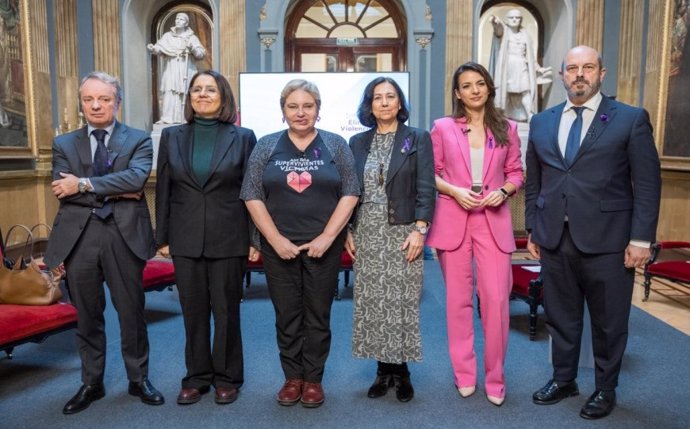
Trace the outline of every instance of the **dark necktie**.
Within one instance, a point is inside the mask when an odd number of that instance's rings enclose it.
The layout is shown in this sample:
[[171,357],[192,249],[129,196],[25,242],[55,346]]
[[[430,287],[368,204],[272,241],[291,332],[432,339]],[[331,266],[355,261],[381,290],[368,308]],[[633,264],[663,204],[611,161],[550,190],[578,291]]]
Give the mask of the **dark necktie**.
[[97,146],[96,150],[94,154],[93,165],[94,175],[98,176],[102,176],[108,173],[108,156],[107,149],[105,145],[105,138],[107,131],[103,129],[96,129],[92,131],[93,136],[95,137],[97,142]]
[[572,165],[580,145],[580,141],[583,123],[582,113],[585,108],[583,105],[579,107],[572,107],[572,110],[576,113],[576,118],[571,127],[568,135],[565,153],[565,160],[568,167]]
[[[109,169],[109,161],[108,152],[105,143],[105,138],[107,131],[103,129],[96,129],[92,131],[92,135],[96,138],[97,143],[97,147],[94,155],[93,166],[94,176],[102,176],[108,173]],[[105,201],[103,207],[94,209],[95,214],[102,219],[105,219],[112,214],[112,203],[108,201]]]

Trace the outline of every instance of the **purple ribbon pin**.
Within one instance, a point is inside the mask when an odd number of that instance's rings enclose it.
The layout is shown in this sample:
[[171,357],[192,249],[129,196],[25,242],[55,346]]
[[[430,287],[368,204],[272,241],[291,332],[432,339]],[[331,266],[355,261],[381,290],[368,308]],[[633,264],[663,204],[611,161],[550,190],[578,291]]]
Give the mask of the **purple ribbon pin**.
[[411,146],[411,141],[409,137],[406,137],[403,143],[402,150],[401,148],[401,153],[405,154],[406,153],[410,150]]
[[319,147],[317,147],[313,149],[313,153],[315,158],[318,159],[322,158],[321,157],[321,148]]
[[608,122],[609,118],[608,115],[604,114],[601,114],[600,116],[600,120],[603,122]]
[[493,137],[489,137],[489,140],[488,145],[489,149],[493,149]]

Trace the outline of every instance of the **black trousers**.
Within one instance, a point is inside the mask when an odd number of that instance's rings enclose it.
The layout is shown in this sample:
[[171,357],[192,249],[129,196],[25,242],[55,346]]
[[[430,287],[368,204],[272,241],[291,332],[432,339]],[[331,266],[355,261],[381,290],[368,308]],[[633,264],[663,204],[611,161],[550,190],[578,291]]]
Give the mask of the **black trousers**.
[[74,248],[65,262],[72,301],[77,308],[78,320],[77,337],[82,366],[82,383],[87,384],[102,383],[104,374],[106,357],[106,341],[104,311],[106,302],[103,284],[104,279],[109,289],[112,302],[117,312],[120,326],[121,350],[129,381],[139,382],[148,376],[149,345],[144,312],[143,269],[146,263],[133,254],[122,237],[112,217],[104,221],[92,215]]
[[311,258],[303,251],[297,258],[290,260],[282,260],[268,243],[262,240],[262,253],[269,291],[276,315],[276,329],[281,365],[286,378],[303,379],[308,382],[320,383],[324,374],[325,363],[329,353],[331,340],[330,319],[331,307],[337,285],[340,263],[340,257],[343,247],[345,234],[341,234],[321,258]]
[[624,268],[624,252],[605,254],[586,254],[576,249],[566,225],[561,241],[555,250],[541,249],[542,274],[544,285],[544,305],[548,329],[552,339],[553,378],[557,381],[569,381],[577,378],[585,299],[590,313],[595,369],[595,381],[597,389],[607,390],[616,388],[628,336],[628,326],[635,270]]
[[[247,257],[239,257],[212,259],[203,257],[197,258],[173,256],[176,279],[183,316],[186,336],[185,357],[187,372],[182,381],[182,388],[205,388],[211,385],[218,387],[240,387],[243,383],[243,354],[240,321],[240,304],[242,296],[243,279],[246,268]],[[213,339],[211,342],[211,315],[213,319]]]

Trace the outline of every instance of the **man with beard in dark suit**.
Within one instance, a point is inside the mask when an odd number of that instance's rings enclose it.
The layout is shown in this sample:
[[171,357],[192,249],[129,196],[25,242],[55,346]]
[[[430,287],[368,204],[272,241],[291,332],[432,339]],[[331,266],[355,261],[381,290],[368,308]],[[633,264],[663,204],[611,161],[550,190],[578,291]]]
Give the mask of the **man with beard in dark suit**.
[[547,384],[533,395],[533,402],[542,405],[554,404],[565,398],[579,394],[576,381],[585,299],[591,316],[596,388],[581,410],[581,418],[596,419],[609,415],[616,403],[616,392],[623,354],[626,346],[635,268],[643,266],[650,256],[650,245],[655,239],[660,199],[660,166],[648,114],[645,110],[618,102],[601,94],[600,86],[606,72],[598,51],[586,46],[578,46],[567,52],[560,72],[568,97],[567,101],[534,116],[531,121],[526,160],[527,171],[526,192],[526,228],[529,232],[528,249],[533,256],[541,259],[544,288],[544,303],[548,329],[553,341],[553,377]]

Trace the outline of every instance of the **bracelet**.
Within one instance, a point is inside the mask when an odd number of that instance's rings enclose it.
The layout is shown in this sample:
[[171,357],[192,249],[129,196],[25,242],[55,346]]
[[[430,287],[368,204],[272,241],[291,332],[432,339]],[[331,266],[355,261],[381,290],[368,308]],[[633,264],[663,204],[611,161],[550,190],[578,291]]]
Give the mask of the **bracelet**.
[[502,194],[505,200],[506,199],[507,199],[509,195],[509,193],[502,187],[498,188],[498,189]]

